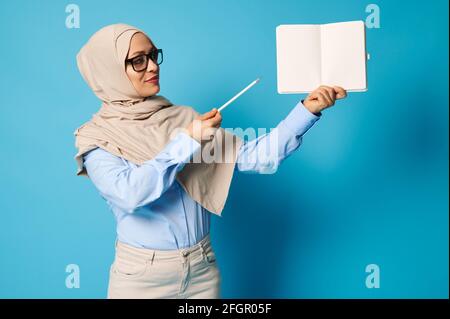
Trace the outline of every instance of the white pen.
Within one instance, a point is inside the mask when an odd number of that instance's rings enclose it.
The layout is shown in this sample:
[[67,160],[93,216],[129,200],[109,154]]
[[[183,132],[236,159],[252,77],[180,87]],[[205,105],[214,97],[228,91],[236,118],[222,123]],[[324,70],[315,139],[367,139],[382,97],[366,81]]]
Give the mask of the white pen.
[[224,104],[217,110],[220,112],[222,110],[231,103],[244,93],[253,86],[260,81],[260,78],[258,78],[251,83],[245,88],[240,92],[234,96],[234,97]]

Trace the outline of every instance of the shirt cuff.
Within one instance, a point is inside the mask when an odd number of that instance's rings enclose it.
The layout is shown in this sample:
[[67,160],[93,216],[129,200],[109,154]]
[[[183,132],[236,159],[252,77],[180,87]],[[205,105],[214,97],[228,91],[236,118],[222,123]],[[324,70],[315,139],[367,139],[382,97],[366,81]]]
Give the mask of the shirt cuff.
[[312,114],[303,104],[301,100],[291,111],[288,116],[277,126],[282,129],[287,129],[291,132],[298,136],[304,135],[314,124],[317,121],[321,118],[321,114],[319,115]]
[[190,160],[191,156],[199,150],[201,146],[201,144],[193,138],[186,133],[182,131],[176,135],[174,139],[170,141],[166,148],[167,152],[176,162],[181,163],[186,163]]

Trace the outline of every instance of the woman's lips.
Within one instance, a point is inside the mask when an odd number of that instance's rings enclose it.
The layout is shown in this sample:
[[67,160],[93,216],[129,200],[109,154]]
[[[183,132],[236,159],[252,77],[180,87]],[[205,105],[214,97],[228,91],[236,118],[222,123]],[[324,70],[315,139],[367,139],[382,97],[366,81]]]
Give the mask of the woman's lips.
[[159,81],[159,77],[156,77],[151,79],[144,82],[148,83],[157,84]]

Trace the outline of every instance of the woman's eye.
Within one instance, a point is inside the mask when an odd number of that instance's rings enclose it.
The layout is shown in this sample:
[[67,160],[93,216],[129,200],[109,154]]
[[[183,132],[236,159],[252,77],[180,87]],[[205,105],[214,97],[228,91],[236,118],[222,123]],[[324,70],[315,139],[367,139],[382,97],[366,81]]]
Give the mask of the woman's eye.
[[143,64],[144,61],[143,58],[136,58],[138,59],[134,59],[133,62],[135,65]]

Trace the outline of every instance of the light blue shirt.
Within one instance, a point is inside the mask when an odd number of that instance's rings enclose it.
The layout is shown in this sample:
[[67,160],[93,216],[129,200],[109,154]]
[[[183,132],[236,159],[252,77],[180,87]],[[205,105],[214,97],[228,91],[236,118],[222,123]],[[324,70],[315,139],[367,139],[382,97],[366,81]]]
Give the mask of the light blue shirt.
[[[84,164],[91,180],[114,214],[117,224],[117,239],[132,246],[162,250],[172,250],[186,248],[196,244],[209,233],[211,213],[188,196],[175,177],[201,146],[197,141],[182,131],[174,139],[167,143],[163,150],[152,159],[138,165],[116,156],[100,148],[92,150],[84,155]],[[287,157],[301,145],[303,134],[321,117],[310,113],[300,101],[284,119],[270,132],[243,144],[239,151],[235,170],[247,173],[270,173]],[[278,139],[277,147],[266,147],[274,138]],[[269,156],[256,156],[263,153]]]

